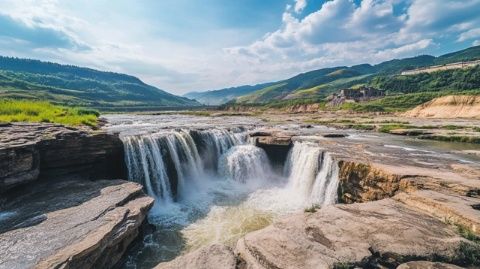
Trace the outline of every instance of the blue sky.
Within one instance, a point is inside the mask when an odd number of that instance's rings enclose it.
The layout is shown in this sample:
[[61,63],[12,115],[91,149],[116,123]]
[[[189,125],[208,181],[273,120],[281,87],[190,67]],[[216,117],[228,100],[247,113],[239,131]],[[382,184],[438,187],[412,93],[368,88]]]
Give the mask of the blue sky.
[[136,75],[147,82],[173,93],[181,94],[194,90],[199,91],[283,79],[301,72],[324,67],[365,63],[376,63],[391,59],[426,54],[436,55],[480,44],[480,0],[269,0],[118,0],[114,1],[94,0],[0,0],[0,55],[34,58]]

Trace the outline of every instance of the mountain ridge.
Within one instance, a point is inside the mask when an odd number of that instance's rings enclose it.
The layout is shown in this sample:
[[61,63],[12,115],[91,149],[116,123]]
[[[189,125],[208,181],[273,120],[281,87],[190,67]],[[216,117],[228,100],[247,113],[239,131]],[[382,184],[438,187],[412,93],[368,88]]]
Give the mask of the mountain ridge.
[[94,69],[90,68],[41,61],[39,60],[0,56],[0,97],[17,99],[46,100],[56,104],[75,106],[93,107],[102,110],[122,110],[126,109],[139,110],[148,110],[161,109],[167,107],[185,107],[202,105],[196,101],[172,94],[145,83],[137,77],[131,75]]
[[[234,89],[244,87],[241,86],[204,92],[198,92],[194,95],[185,95],[202,102],[203,96],[207,96],[214,91],[218,102],[222,100],[229,100],[223,103],[231,102],[242,103],[267,103],[272,101],[296,99],[299,98],[323,98],[335,91],[343,87],[353,87],[368,82],[376,76],[387,76],[400,73],[401,71],[434,65],[438,65],[469,60],[480,59],[480,46],[474,46],[465,49],[438,56],[425,55],[421,55],[399,59],[393,59],[373,65],[367,63],[350,66],[340,66],[323,68],[301,73],[286,79],[275,82],[265,83],[266,87],[255,90],[245,95],[240,93],[225,95],[221,94]],[[229,98],[229,96],[237,95],[233,98]]]

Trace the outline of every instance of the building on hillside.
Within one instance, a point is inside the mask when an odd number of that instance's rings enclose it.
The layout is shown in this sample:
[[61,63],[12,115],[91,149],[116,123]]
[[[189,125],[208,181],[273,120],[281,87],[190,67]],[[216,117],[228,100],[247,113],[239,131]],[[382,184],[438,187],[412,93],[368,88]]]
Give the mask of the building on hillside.
[[351,89],[353,88],[344,89],[340,90],[340,96],[345,98],[346,99],[352,99],[358,101],[363,101],[368,100],[374,98],[381,97],[385,95],[383,90],[380,90],[372,87],[364,86],[359,87],[361,88]]
[[329,98],[328,106],[336,106],[340,105],[344,103],[353,102],[359,102],[366,101],[385,96],[385,91],[371,87],[366,86],[362,86],[362,87],[354,89],[350,88],[342,89],[337,93],[332,94]]

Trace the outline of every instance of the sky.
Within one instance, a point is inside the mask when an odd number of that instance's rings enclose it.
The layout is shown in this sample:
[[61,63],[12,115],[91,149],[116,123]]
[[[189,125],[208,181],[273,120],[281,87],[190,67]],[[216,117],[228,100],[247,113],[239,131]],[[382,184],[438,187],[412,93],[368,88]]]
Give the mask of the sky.
[[175,94],[280,80],[306,71],[327,67],[365,63],[375,64],[387,60],[425,54],[438,55],[480,44],[480,0],[158,0],[74,0],[0,0],[0,55],[44,60],[136,75],[146,82]]

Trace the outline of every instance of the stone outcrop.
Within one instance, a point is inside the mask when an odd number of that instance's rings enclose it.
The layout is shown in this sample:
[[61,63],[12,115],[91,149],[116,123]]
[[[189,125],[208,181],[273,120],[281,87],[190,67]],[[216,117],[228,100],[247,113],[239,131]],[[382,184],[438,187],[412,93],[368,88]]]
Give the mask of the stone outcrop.
[[79,129],[52,124],[16,123],[5,124],[0,127],[0,193],[20,185],[40,179],[59,180],[68,178],[97,179],[103,179],[124,178],[125,171],[123,157],[123,145],[120,139],[115,135],[107,134],[101,131],[95,131]]
[[289,151],[292,145],[292,135],[286,133],[275,131],[267,130],[252,133],[250,136],[254,141],[255,145],[265,150],[266,153],[271,162],[275,165],[283,165],[287,157]]
[[382,266],[393,268],[398,265],[413,258],[456,260],[462,245],[471,243],[460,237],[452,227],[433,217],[415,211],[391,199],[385,199],[380,201],[359,204],[327,206],[320,209],[315,213],[294,215],[283,219],[264,229],[248,234],[237,243],[236,251],[242,259],[246,261],[248,268],[330,268],[342,265],[354,265],[364,267],[378,268]]
[[403,179],[401,175],[395,174],[369,163],[368,164],[352,161],[340,160],[338,163],[340,168],[339,177],[339,201],[344,203],[363,202],[379,200],[393,196],[399,191],[411,188],[411,182]]
[[432,118],[480,118],[480,96],[460,95],[453,95],[436,98],[432,100],[417,107],[405,113],[405,116],[409,117]]
[[111,268],[121,258],[127,247],[136,237],[149,209],[153,203],[153,199],[144,195],[141,184],[119,180],[100,180],[96,181],[78,180],[68,180],[59,182],[38,182],[30,185],[20,193],[16,192],[9,193],[3,207],[0,217],[0,268],[4,269],[43,268]]

